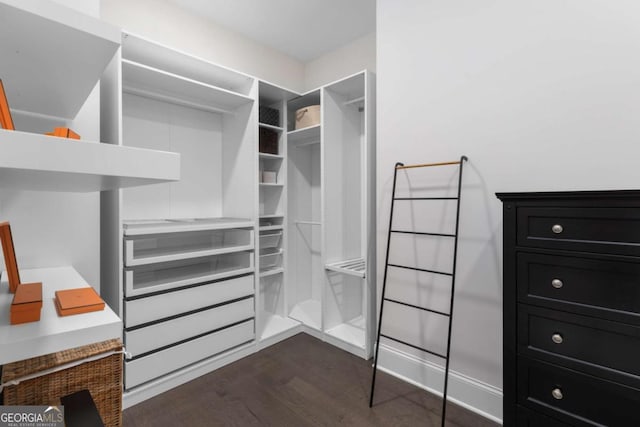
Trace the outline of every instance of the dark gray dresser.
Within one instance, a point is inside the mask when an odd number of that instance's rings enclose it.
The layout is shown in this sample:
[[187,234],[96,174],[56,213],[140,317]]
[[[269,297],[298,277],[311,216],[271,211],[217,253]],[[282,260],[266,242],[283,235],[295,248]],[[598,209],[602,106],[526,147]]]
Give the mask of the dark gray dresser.
[[640,426],[640,191],[625,191],[498,193],[497,197],[503,202],[504,242],[503,300],[504,356],[504,426],[554,426],[575,425]]

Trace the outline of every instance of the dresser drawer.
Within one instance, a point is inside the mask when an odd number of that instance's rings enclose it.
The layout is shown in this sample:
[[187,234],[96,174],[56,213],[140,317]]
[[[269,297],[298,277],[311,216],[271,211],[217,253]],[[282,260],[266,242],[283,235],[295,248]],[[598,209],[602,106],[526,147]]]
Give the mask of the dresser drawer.
[[145,356],[125,361],[125,388],[129,389],[187,366],[253,340],[255,335],[254,328],[254,319],[221,330]]
[[124,303],[125,314],[124,318],[125,328],[136,326],[207,307],[254,294],[254,275],[249,275],[182,289],[178,290],[126,301]]
[[247,320],[254,317],[254,298],[249,298],[206,310],[152,324],[148,326],[124,331],[126,350],[134,357],[189,339],[235,323]]
[[519,207],[517,211],[517,245],[522,246],[571,250],[589,252],[599,252],[634,255],[640,255],[640,210],[627,208],[594,208],[584,207],[578,208],[562,207]]
[[[520,353],[570,367],[578,368],[596,375],[611,375],[610,369],[626,376],[631,385],[640,386],[640,327],[584,316],[534,307],[520,304],[518,310],[518,349]],[[621,380],[617,376],[611,380]]]
[[524,357],[518,359],[518,374],[517,383],[518,403],[529,408],[573,425],[588,425],[631,426],[640,424],[640,389],[632,388],[575,371]]
[[599,315],[622,321],[640,323],[640,270],[640,265],[632,262],[604,260],[587,255],[554,255],[520,252],[517,256],[517,283],[518,301],[592,315]]
[[524,407],[518,405],[517,410],[517,427],[566,427],[570,426],[570,425],[549,417],[540,413],[536,412]]

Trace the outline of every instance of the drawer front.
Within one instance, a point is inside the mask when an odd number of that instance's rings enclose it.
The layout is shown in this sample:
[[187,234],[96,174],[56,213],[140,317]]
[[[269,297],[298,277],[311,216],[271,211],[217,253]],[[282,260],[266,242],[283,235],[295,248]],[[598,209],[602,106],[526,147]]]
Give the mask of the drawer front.
[[600,375],[606,375],[610,369],[637,376],[629,379],[640,385],[640,349],[640,327],[567,313],[523,305],[519,305],[518,313],[518,350],[522,353],[541,358],[550,358],[552,362],[567,366],[566,363],[591,371],[594,365],[608,369],[594,370],[591,372]]
[[253,229],[227,229],[223,230],[209,230],[150,235],[144,235],[124,238],[124,263],[126,267],[135,266],[207,256],[230,252],[253,249]]
[[252,320],[186,342],[152,354],[125,362],[125,388],[130,389],[137,386],[169,373],[253,340],[255,335],[254,328],[254,321]]
[[518,405],[517,410],[517,427],[566,427],[570,426],[570,425],[549,417],[547,416]]
[[599,252],[634,255],[640,255],[640,210],[627,208],[565,208],[539,207],[519,207],[517,213],[517,245],[543,248],[551,248],[592,252]]
[[518,403],[529,408],[573,425],[592,425],[625,426],[638,425],[640,421],[640,412],[637,408],[640,404],[640,389],[629,387],[554,365],[522,357],[518,361]]
[[135,357],[140,355],[223,327],[232,324],[249,319],[254,317],[254,298],[249,298],[188,315],[153,324],[149,326],[136,329],[125,332],[125,347]]
[[235,299],[249,296],[254,294],[254,275],[249,275],[188,288],[180,290],[127,301],[124,302],[125,318],[125,328],[133,327],[183,313],[211,306]]
[[593,257],[574,255],[551,255],[520,252],[517,256],[517,284],[519,301],[587,314],[604,316],[619,320],[640,323],[640,270],[640,264],[629,262],[603,260]]
[[254,252],[243,252],[231,253],[208,257],[169,262],[124,269],[124,291],[126,297],[133,297],[166,291],[171,291],[179,288],[223,279],[248,273],[254,271]]

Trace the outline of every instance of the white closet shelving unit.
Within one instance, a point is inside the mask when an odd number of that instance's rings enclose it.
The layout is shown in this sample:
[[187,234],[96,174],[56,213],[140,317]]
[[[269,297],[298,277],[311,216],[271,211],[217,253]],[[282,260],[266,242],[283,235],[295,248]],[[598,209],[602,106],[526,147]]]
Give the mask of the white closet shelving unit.
[[374,77],[369,73],[362,72],[324,87],[322,110],[323,121],[324,167],[327,172],[324,177],[325,251],[324,255],[325,281],[323,313],[325,340],[362,357],[368,358],[372,355],[375,325],[375,273],[373,243],[368,240],[375,235],[375,215],[374,174],[375,156],[374,141],[375,115],[373,99]]
[[[103,80],[103,91],[111,94],[103,104],[108,125],[102,130],[121,146],[152,149],[180,153],[182,177],[179,182],[103,193],[102,202],[104,255],[102,261],[102,281],[114,284],[107,300],[123,316],[125,344],[132,354],[125,362],[125,406],[135,403],[251,353],[255,346],[255,313],[256,233],[255,202],[257,198],[254,126],[256,113],[257,81],[251,77],[169,48],[130,33],[123,33],[121,59],[111,64],[109,78]],[[121,110],[121,121],[107,114]]]
[[[32,190],[66,192],[88,192],[127,187],[179,179],[179,157],[172,153],[112,146],[94,141],[76,141],[43,135],[57,126],[69,126],[101,78],[107,65],[117,54],[120,44],[120,31],[99,20],[46,0],[1,0],[0,5],[0,58],[0,73],[11,109],[17,131],[0,130],[0,187],[16,190]],[[161,168],[149,167],[149,164],[161,165]]]
[[[261,81],[259,85],[259,106],[278,110],[279,124],[258,122],[258,128],[263,128],[278,133],[278,149],[276,154],[260,152],[258,143],[259,187],[258,209],[260,214],[259,225],[259,238],[257,242],[259,249],[259,291],[257,295],[257,330],[259,349],[298,333],[300,323],[287,316],[285,284],[284,274],[286,270],[285,255],[288,250],[286,239],[287,233],[285,222],[287,215],[287,166],[286,162],[287,150],[287,138],[286,129],[287,117],[286,102],[297,95],[290,91]],[[262,183],[262,172],[271,172],[276,174],[276,183]]]
[[288,193],[288,216],[287,220],[288,238],[288,269],[286,273],[288,297],[288,306],[289,316],[304,325],[306,331],[321,338],[322,326],[322,303],[323,275],[322,240],[323,234],[322,219],[322,132],[320,124],[302,129],[295,129],[295,111],[302,107],[321,104],[321,90],[315,90],[290,101],[287,106],[289,120],[287,137]]

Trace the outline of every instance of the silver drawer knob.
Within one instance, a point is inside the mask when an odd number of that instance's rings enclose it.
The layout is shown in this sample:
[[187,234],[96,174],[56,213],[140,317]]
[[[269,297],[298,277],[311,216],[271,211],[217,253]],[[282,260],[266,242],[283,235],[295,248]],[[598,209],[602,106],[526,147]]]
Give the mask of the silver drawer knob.
[[563,338],[561,334],[557,333],[556,333],[551,336],[553,343],[559,344],[563,343]]
[[556,224],[552,226],[552,232],[556,234],[559,234],[563,232],[563,228],[562,225],[558,224]]
[[551,284],[554,288],[559,289],[563,287],[563,282],[559,279],[553,279],[551,282]]
[[551,393],[554,399],[555,398],[557,400],[562,400],[563,398],[563,394],[561,389],[559,388],[554,388]]

